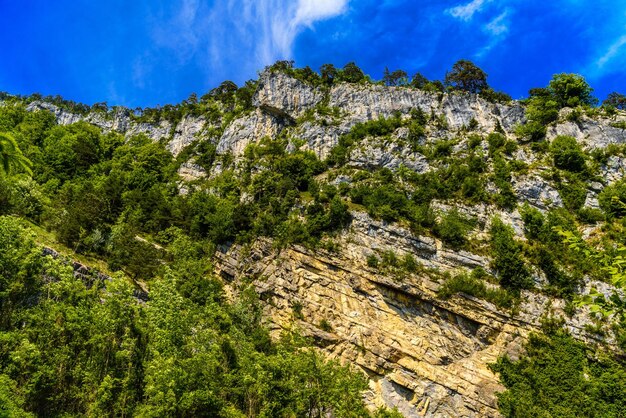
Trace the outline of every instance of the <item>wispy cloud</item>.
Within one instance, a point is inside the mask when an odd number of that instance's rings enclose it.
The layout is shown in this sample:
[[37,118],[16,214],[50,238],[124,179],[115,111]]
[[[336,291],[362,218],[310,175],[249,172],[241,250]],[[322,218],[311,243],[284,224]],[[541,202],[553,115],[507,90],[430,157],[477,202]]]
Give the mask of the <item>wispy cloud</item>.
[[488,33],[495,36],[500,36],[506,34],[509,30],[509,23],[507,19],[510,11],[506,10],[485,25],[484,30]]
[[[242,74],[249,74],[262,67],[280,59],[291,59],[293,55],[294,40],[303,30],[313,27],[316,22],[338,16],[347,10],[348,0],[228,0],[215,2],[210,6],[199,0],[181,0],[176,14],[163,22],[155,21],[154,38],[157,49],[165,47],[174,51],[181,66],[193,61],[206,70],[208,79],[222,78],[221,72],[230,69],[230,77],[236,76],[232,69],[240,69]],[[134,76],[142,76],[148,71],[143,63],[137,62],[134,66]]]
[[592,79],[599,79],[607,75],[617,73],[623,70],[626,65],[626,34],[622,34],[604,41],[599,39],[595,42],[600,45],[604,44],[604,47],[596,48],[601,52],[591,58],[585,67],[581,69],[581,72],[587,75]]
[[491,51],[495,47],[507,38],[510,24],[507,19],[509,15],[508,9],[484,25],[482,29],[489,37],[487,44],[481,47],[474,55],[475,58],[479,59],[483,57]]
[[623,35],[614,42],[609,47],[606,51],[605,54],[600,57],[597,62],[597,66],[602,69],[606,64],[613,60],[617,57],[626,52],[626,48],[623,47],[626,46],[626,35]]
[[467,21],[471,20],[474,14],[481,11],[485,4],[489,3],[492,0],[474,0],[469,3],[464,5],[459,5],[449,9],[447,9],[447,12],[454,17],[462,20]]

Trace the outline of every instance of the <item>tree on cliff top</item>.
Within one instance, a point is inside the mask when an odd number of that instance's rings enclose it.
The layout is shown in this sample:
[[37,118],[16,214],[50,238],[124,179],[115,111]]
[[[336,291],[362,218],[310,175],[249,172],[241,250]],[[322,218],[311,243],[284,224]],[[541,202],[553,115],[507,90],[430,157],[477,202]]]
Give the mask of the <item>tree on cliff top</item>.
[[487,80],[487,74],[472,62],[468,60],[458,60],[453,66],[451,71],[447,72],[444,81],[446,86],[450,86],[455,89],[466,91],[475,94],[479,93],[488,87]]

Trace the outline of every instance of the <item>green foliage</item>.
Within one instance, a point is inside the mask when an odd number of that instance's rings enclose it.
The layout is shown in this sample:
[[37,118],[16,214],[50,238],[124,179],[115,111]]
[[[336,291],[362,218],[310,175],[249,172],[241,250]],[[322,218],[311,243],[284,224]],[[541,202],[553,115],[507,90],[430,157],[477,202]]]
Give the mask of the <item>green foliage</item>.
[[575,138],[568,136],[558,136],[550,143],[550,153],[552,154],[555,167],[572,172],[583,172],[586,168],[586,156],[581,147],[577,142]]
[[15,218],[0,217],[0,308],[0,414],[19,417],[83,415],[96,416],[321,416],[356,417],[368,416],[360,394],[366,387],[364,378],[306,348],[299,336],[291,335],[274,344],[261,321],[261,307],[255,293],[243,288],[232,305],[223,302],[220,282],[206,276],[210,270],[204,261],[207,253],[203,246],[192,241],[179,229],[170,229],[161,237],[170,247],[164,276],[151,281],[149,302],[141,303],[133,297],[133,287],[126,278],[118,275],[108,280],[81,281],[63,261],[44,257],[40,248],[34,244],[31,233],[21,227]]
[[101,138],[99,129],[85,122],[80,122],[69,126],[58,126],[50,130],[49,135],[44,139],[42,152],[45,165],[41,178],[44,182],[53,178],[57,178],[62,182],[78,175],[84,175],[91,166],[99,162],[102,155],[100,145]]
[[32,174],[31,168],[32,164],[23,154],[18,145],[14,137],[8,133],[0,133],[0,173],[7,175],[14,171],[24,171],[29,174]]
[[510,156],[517,148],[516,142],[508,140],[504,134],[497,132],[490,133],[487,138],[487,141],[489,145],[489,155],[493,157],[495,155],[499,152],[502,152]]
[[362,70],[353,62],[348,62],[338,74],[339,80],[351,83],[358,83],[366,80],[366,77]]
[[484,281],[486,274],[480,267],[472,271],[471,274],[459,274],[447,279],[438,291],[438,296],[446,299],[458,293],[464,293],[490,302],[501,308],[512,308],[517,298],[511,293],[504,289],[488,287]]
[[510,166],[498,152],[493,159],[494,172],[493,177],[493,181],[499,190],[499,194],[495,198],[496,204],[501,207],[509,210],[514,208],[517,203],[517,199],[511,183],[511,171]]
[[408,78],[408,74],[403,70],[395,70],[390,72],[387,66],[384,71],[383,77],[382,81],[384,85],[389,86],[405,86],[409,84]]
[[583,344],[574,340],[571,336],[562,331],[558,331],[545,335],[533,334],[525,346],[526,354],[516,362],[503,356],[490,366],[493,371],[499,374],[501,383],[508,389],[498,395],[498,408],[505,417],[618,417],[626,414],[626,369],[622,363],[608,355],[598,352],[594,357]]
[[565,207],[571,211],[575,211],[582,208],[586,200],[587,194],[587,184],[578,177],[580,176],[568,175],[563,179],[558,176],[556,185]]
[[455,63],[450,71],[446,73],[445,80],[445,84],[453,88],[475,94],[479,93],[488,88],[487,79],[487,74],[473,63],[467,60],[460,60]]
[[24,402],[22,398],[17,392],[17,383],[4,374],[0,374],[0,416],[10,418],[27,418],[34,417],[34,415],[23,410]]
[[626,108],[626,95],[616,92],[611,92],[603,102],[602,105],[606,107],[612,107],[610,108],[625,110]]
[[372,254],[371,254],[367,256],[367,264],[368,266],[373,268],[377,268],[379,264],[379,259],[376,255]]
[[598,249],[588,245],[576,233],[556,227],[556,231],[568,246],[581,256],[583,260],[590,262],[596,272],[601,273],[599,278],[613,285],[610,296],[606,297],[592,287],[590,293],[577,299],[578,305],[589,305],[591,312],[599,315],[604,319],[611,315],[615,314],[619,324],[623,327],[626,317],[626,302],[623,296],[623,291],[626,287],[626,246],[620,243],[616,248]]
[[514,239],[515,235],[513,229],[509,226],[505,224],[498,218],[493,218],[490,230],[490,245],[492,261],[491,264],[502,287],[515,293],[519,293],[520,290],[532,288],[533,284],[530,272],[522,256],[522,245]]
[[623,217],[626,213],[626,180],[621,180],[605,187],[598,196],[598,201],[601,208],[608,217]]
[[582,76],[575,74],[563,74],[554,75],[547,88],[536,88],[530,90],[530,96],[527,100],[526,112],[526,116],[528,120],[526,124],[518,126],[516,132],[518,136],[527,138],[532,141],[539,141],[545,137],[546,129],[547,125],[557,120],[559,110],[564,107],[590,106],[595,104],[598,101],[591,95],[592,89],[586,82]]
[[4,329],[11,329],[15,324],[11,322],[13,318],[13,312],[22,308],[31,298],[35,298],[43,281],[43,264],[40,258],[41,250],[35,246],[33,234],[21,227],[16,218],[2,216],[0,221],[0,326]]
[[160,266],[160,251],[155,246],[139,236],[139,230],[124,222],[120,222],[112,228],[108,251],[110,268],[115,271],[120,269],[134,279],[147,280],[154,276]]
[[495,103],[506,104],[510,103],[513,99],[509,94],[499,91],[495,91],[490,87],[486,87],[479,93],[480,97],[481,97],[490,102]]
[[597,103],[597,99],[592,96],[593,90],[581,75],[575,74],[560,73],[553,76],[549,84],[548,89],[558,104],[560,108],[567,107],[575,107],[581,105],[586,105],[591,106]]
[[555,230],[575,230],[575,222],[563,209],[549,212],[546,218],[539,210],[526,205],[520,210],[524,226],[524,232],[530,244],[528,255],[533,262],[544,272],[549,283],[546,291],[554,296],[571,298],[578,289],[582,281],[582,277],[587,267],[580,257],[573,253],[562,243],[562,239]]
[[339,139],[339,144],[332,149],[328,158],[328,163],[336,166],[340,166],[346,163],[349,155],[350,148],[368,136],[381,137],[389,135],[395,131],[398,127],[402,126],[402,121],[399,116],[386,119],[382,117],[378,119],[360,123],[353,126],[348,134],[342,135]]
[[435,234],[445,243],[454,249],[459,249],[467,245],[467,235],[474,226],[476,222],[474,220],[462,215],[458,210],[454,209],[442,215],[440,223],[439,221],[434,229]]

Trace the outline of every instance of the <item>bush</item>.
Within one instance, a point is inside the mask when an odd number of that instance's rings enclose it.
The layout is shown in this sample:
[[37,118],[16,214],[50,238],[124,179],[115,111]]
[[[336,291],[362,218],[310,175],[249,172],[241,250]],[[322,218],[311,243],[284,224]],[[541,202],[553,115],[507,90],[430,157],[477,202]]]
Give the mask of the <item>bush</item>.
[[626,213],[626,180],[621,180],[604,188],[598,196],[599,205],[606,215],[611,218],[614,217],[623,217]]
[[496,204],[501,207],[507,209],[513,209],[517,203],[517,198],[511,184],[511,171],[509,166],[501,155],[497,153],[494,158],[494,182],[501,192],[496,197]]
[[434,233],[445,243],[454,249],[458,249],[464,246],[467,242],[467,235],[471,229],[475,226],[475,220],[466,217],[462,215],[455,208],[442,216],[441,220],[435,227]]
[[570,136],[557,136],[550,145],[550,153],[552,154],[555,167],[572,172],[583,172],[586,168],[586,156],[576,139]]
[[482,279],[484,270],[478,268],[472,271],[471,275],[461,274],[455,276],[445,281],[438,291],[438,296],[445,299],[459,293],[464,293],[490,302],[501,308],[510,308],[514,305],[516,298],[510,293],[503,289],[495,289],[487,287]]
[[506,141],[506,137],[500,133],[494,132],[488,135],[487,140],[489,147],[489,155],[492,156],[505,145]]
[[591,106],[597,104],[597,99],[592,96],[593,90],[581,75],[561,73],[562,74],[555,74],[549,84],[548,89],[561,108],[566,107],[575,107],[581,105]]
[[502,222],[499,218],[495,218],[492,223],[490,230],[490,244],[492,260],[491,266],[495,271],[501,285],[506,289],[514,292],[518,292],[523,289],[528,289],[532,287],[533,283],[527,266],[522,257],[522,246],[514,238],[515,234],[512,228]]
[[622,361],[600,352],[594,353],[565,332],[558,330],[546,335],[532,334],[525,346],[525,354],[516,362],[505,356],[489,367],[499,375],[501,383],[508,389],[498,395],[498,409],[506,417],[622,417],[626,411],[626,369]]

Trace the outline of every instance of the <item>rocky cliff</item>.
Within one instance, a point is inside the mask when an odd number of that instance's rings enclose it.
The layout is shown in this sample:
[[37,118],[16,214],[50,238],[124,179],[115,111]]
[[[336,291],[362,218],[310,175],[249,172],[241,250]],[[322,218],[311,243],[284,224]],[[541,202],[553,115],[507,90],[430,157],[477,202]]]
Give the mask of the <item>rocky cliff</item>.
[[[334,251],[293,246],[278,251],[270,240],[260,240],[250,247],[224,246],[217,253],[215,269],[233,290],[244,282],[251,281],[261,296],[273,331],[296,327],[331,356],[359,366],[370,378],[370,389],[365,396],[373,406],[396,406],[406,417],[449,416],[497,416],[496,393],[504,389],[486,365],[501,355],[519,356],[525,336],[540,329],[542,318],[562,315],[570,332],[580,340],[591,341],[600,338],[587,332],[590,319],[584,310],[568,316],[564,314],[565,300],[551,298],[539,291],[524,291],[517,309],[503,310],[490,303],[462,293],[445,300],[437,295],[447,272],[452,274],[480,267],[491,273],[490,255],[484,251],[453,250],[431,235],[418,236],[402,225],[376,220],[354,207],[350,226],[334,238]],[[128,135],[143,133],[156,140],[168,140],[168,149],[176,155],[197,139],[214,142],[218,155],[233,155],[235,164],[248,145],[266,137],[284,136],[292,146],[312,150],[321,158],[327,157],[340,138],[358,123],[395,116],[406,118],[417,108],[430,118],[422,141],[425,146],[439,140],[454,141],[454,154],[467,151],[471,133],[480,136],[498,130],[511,140],[523,145],[513,132],[516,126],[525,123],[524,108],[520,103],[493,104],[474,95],[433,93],[408,88],[343,83],[327,88],[314,87],[280,72],[262,73],[251,110],[237,116],[212,137],[205,134],[214,124],[203,117],[185,116],[176,125],[166,121],[156,124],[134,122],[128,113],[75,115],[43,102],[31,103],[29,110],[43,109],[53,112],[60,124],[70,124],[81,120]],[[403,143],[407,128],[401,127],[389,138],[367,138],[350,152],[347,167],[408,169],[422,174],[435,168],[432,159]],[[564,205],[558,186],[547,174],[545,158],[535,155],[529,147],[521,146],[510,158],[528,167],[512,175],[511,184],[520,204],[527,203],[542,212]],[[626,114],[569,116],[566,108],[547,132],[548,142],[559,135],[571,135],[588,149],[626,143]],[[518,209],[502,210],[493,205],[440,201],[433,202],[439,214],[454,208],[478,220],[470,235],[481,240],[495,215],[513,227],[519,239],[524,241],[524,226]],[[585,207],[597,208],[597,194],[609,183],[623,178],[626,160],[623,156],[612,156],[600,166],[600,180],[587,183]],[[367,256],[379,255],[392,250],[397,256],[412,255],[421,267],[417,272],[404,273],[368,266]],[[180,168],[183,180],[192,180],[218,171],[218,163],[207,173],[190,161]],[[546,282],[545,274],[534,268],[532,276],[539,290]],[[351,182],[350,176],[336,176],[334,183]],[[584,232],[591,235],[601,226],[591,226]],[[484,141],[480,146],[487,153],[488,146]]]

